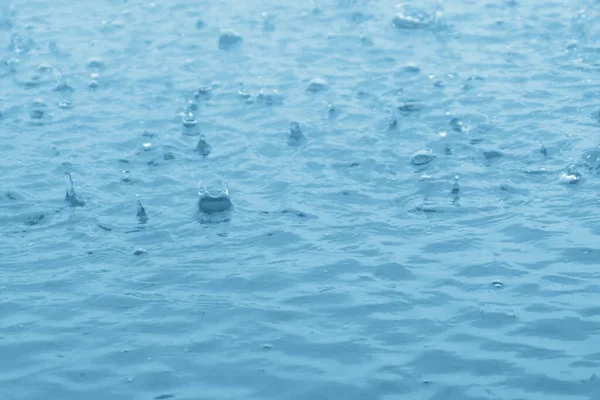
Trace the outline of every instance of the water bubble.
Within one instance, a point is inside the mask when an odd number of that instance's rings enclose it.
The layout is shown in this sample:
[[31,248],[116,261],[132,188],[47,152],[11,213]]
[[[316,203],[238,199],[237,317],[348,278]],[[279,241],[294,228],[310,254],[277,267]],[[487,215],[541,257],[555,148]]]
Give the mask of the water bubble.
[[236,31],[232,30],[222,30],[218,41],[218,45],[219,49],[223,50],[227,50],[233,48],[237,46],[242,43],[242,38]]
[[327,82],[325,79],[321,78],[314,78],[309,81],[309,82],[306,90],[314,93],[322,91],[326,89],[327,89]]
[[435,156],[431,150],[420,150],[413,154],[413,155],[411,159],[411,163],[414,165],[424,165],[434,160]]

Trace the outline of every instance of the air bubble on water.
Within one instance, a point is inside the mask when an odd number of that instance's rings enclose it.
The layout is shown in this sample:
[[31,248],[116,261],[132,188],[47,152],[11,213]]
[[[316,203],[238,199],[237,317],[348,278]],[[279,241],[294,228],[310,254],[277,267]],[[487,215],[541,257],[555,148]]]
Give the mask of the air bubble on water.
[[317,77],[312,79],[308,82],[307,91],[315,93],[318,92],[322,91],[326,89],[328,85],[326,80],[322,78]]
[[231,29],[223,30],[222,29],[219,37],[218,44],[219,49],[224,50],[228,50],[233,48],[239,45],[243,41],[241,35],[235,31]]

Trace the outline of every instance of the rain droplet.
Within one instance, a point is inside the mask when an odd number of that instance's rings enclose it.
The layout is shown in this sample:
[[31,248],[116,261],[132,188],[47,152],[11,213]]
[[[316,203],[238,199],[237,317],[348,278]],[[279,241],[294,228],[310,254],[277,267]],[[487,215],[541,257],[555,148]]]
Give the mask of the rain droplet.
[[496,289],[502,289],[504,288],[504,284],[502,282],[498,281],[494,281],[493,283],[492,281],[492,286]]
[[434,160],[435,159],[435,155],[433,154],[431,150],[420,150],[413,154],[413,155],[411,159],[411,163],[414,165],[423,165],[428,163]]
[[212,147],[205,139],[206,138],[202,135],[199,140],[196,147],[196,151],[200,153],[203,157],[207,157],[210,154]]
[[137,200],[137,211],[136,216],[140,224],[144,224],[148,221],[148,217],[146,212],[139,198]]
[[459,181],[459,177],[457,176],[455,176],[455,179],[452,191],[452,194],[457,195],[460,191],[459,184],[458,179]]
[[296,145],[301,143],[305,138],[297,122],[291,122],[290,127],[289,143],[292,145]]
[[224,50],[228,50],[237,46],[242,43],[242,37],[236,31],[232,30],[222,30],[219,38],[218,45],[219,49]]
[[212,194],[206,190],[199,193],[200,197],[198,201],[198,210],[200,213],[204,213],[208,214],[227,211],[231,209],[232,205],[228,189],[223,189],[220,193],[216,194]]
[[66,186],[66,191],[65,202],[72,207],[80,207],[85,205],[84,201],[78,199],[74,189],[74,185],[71,173],[69,172],[65,172]]
[[314,93],[322,91],[326,89],[327,89],[327,82],[325,79],[321,78],[314,78],[309,81],[309,82],[306,90]]

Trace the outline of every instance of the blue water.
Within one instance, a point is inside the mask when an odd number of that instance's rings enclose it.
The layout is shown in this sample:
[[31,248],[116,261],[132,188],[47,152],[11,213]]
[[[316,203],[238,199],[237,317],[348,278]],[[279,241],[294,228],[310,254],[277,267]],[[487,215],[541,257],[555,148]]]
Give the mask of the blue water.
[[[0,4],[0,395],[1,399],[158,399],[446,399],[600,399],[600,274],[600,3],[596,0],[467,0],[406,2],[357,0],[268,1],[6,0]],[[205,189],[216,195],[227,188],[229,200],[209,200],[210,213],[198,208]]]

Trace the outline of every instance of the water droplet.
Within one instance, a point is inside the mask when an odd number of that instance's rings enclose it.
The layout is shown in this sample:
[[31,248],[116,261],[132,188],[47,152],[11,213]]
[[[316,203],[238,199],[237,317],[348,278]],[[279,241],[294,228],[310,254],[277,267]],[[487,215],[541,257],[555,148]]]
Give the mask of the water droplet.
[[238,46],[242,42],[242,38],[236,31],[232,30],[222,30],[218,41],[218,45],[219,49],[224,50],[228,50]]
[[65,202],[72,207],[80,207],[85,205],[84,201],[78,199],[74,189],[74,185],[71,172],[65,172],[66,186],[66,191]]
[[457,195],[460,191],[459,184],[458,179],[459,181],[459,177],[457,176],[456,175],[452,191],[452,194]]
[[301,143],[305,138],[297,122],[291,122],[290,127],[289,143],[292,145],[296,145]]
[[144,224],[148,221],[148,217],[146,212],[141,202],[138,197],[137,204],[137,211],[136,216],[140,224]]
[[431,150],[420,150],[413,154],[413,155],[411,159],[411,163],[414,165],[423,165],[428,163],[434,160],[435,156]]
[[216,194],[211,194],[209,191],[205,190],[199,193],[200,197],[198,201],[198,210],[200,213],[204,213],[208,214],[227,211],[231,209],[232,205],[228,189],[223,189],[220,193]]
[[87,67],[89,68],[100,69],[105,67],[105,63],[104,62],[101,58],[95,57],[94,58],[90,58],[87,62]]
[[96,91],[98,89],[99,85],[98,81],[94,80],[90,80],[87,85],[89,90],[92,91]]
[[460,133],[463,132],[463,124],[457,117],[451,119],[450,124],[453,130]]
[[60,101],[58,104],[58,106],[62,109],[69,109],[73,107],[73,104],[71,102],[67,101]]
[[314,78],[309,81],[309,82],[306,90],[314,93],[322,91],[326,89],[327,89],[327,82],[325,79],[321,78]]
[[582,177],[581,173],[579,173],[574,165],[570,165],[566,173],[563,172],[560,176],[560,180],[567,183],[571,184],[575,184],[579,182],[582,178]]
[[494,281],[493,283],[492,281],[492,286],[496,289],[502,289],[504,288],[504,284],[502,282],[498,281]]

